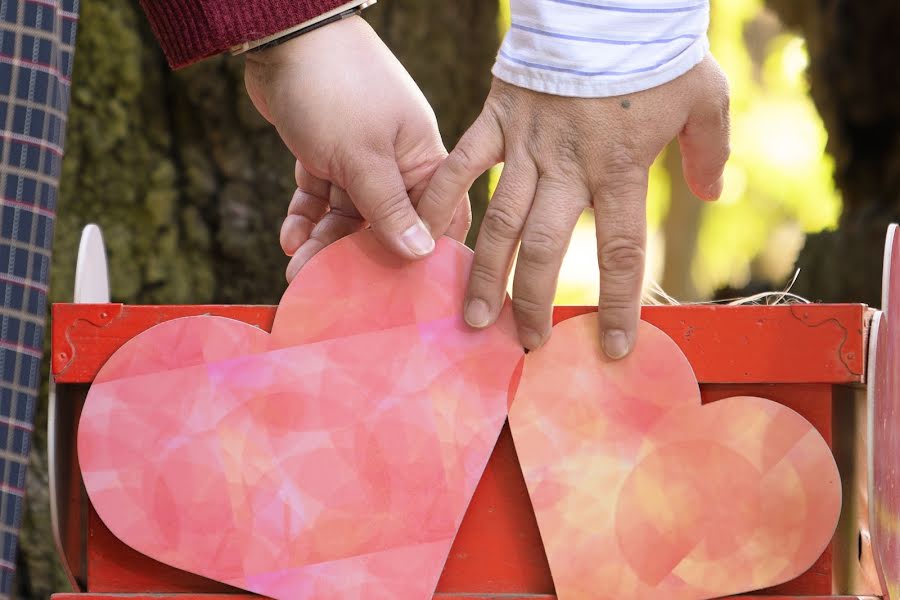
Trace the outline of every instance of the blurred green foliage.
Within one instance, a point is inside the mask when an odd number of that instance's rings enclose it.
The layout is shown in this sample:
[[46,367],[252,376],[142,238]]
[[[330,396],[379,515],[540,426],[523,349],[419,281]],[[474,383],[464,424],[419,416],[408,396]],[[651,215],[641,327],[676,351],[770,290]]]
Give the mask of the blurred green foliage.
[[[806,76],[807,56],[803,39],[780,30],[769,39],[764,39],[761,55],[755,58],[748,49],[748,39],[754,23],[758,23],[764,10],[761,0],[719,0],[713,2],[712,25],[710,34],[712,51],[729,77],[732,96],[732,156],[726,171],[726,184],[723,197],[704,211],[693,269],[697,289],[710,293],[724,284],[738,287],[748,284],[754,259],[768,260],[755,275],[776,282],[790,271],[804,234],[836,226],[841,204],[832,179],[832,161],[825,153],[826,131],[809,96]],[[788,241],[792,230],[802,234],[792,248]]]

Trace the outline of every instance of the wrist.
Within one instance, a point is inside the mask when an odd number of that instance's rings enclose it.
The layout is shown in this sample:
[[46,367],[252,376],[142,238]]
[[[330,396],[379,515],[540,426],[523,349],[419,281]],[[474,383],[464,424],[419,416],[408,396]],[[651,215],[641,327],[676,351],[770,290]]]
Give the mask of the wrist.
[[357,38],[364,35],[374,35],[373,31],[366,21],[357,14],[324,25],[313,30],[273,46],[245,53],[247,65],[256,64],[262,66],[272,66],[289,64],[304,56],[317,51],[325,45],[334,47],[338,44],[345,43],[345,40]]

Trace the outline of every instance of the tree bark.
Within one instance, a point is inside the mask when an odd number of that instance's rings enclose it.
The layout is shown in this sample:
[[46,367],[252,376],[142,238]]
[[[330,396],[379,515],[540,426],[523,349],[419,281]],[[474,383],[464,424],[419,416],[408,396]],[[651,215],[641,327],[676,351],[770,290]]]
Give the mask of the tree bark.
[[835,160],[835,181],[843,196],[843,210],[837,230],[810,236],[798,260],[802,272],[793,291],[817,300],[864,302],[874,306],[879,305],[884,234],[889,223],[900,220],[900,71],[896,64],[900,51],[900,4],[894,0],[767,0],[787,25],[800,31],[806,38],[810,58],[809,75],[812,96],[829,133],[828,150]]
[[[82,0],[51,285],[52,301],[70,301],[80,229],[92,221],[102,226],[107,244],[113,300],[128,303],[276,303],[285,287],[284,270],[287,262],[278,244],[278,231],[293,190],[293,160],[273,129],[258,115],[244,92],[241,58],[218,57],[175,73],[169,71],[136,3],[113,0]],[[368,18],[412,74],[434,106],[448,149],[477,115],[490,86],[490,69],[498,43],[498,3],[475,0],[386,0],[366,12]],[[48,598],[51,592],[66,589],[50,536],[46,484],[46,415],[43,403],[38,413],[28,485],[29,498],[20,554],[19,598]],[[482,214],[487,197],[487,182],[482,178],[471,192],[476,214]]]
[[682,168],[682,155],[678,143],[669,143],[664,159],[664,164],[670,179],[669,207],[663,226],[665,245],[662,285],[664,292],[681,301],[697,301],[697,291],[693,283],[692,270],[704,205],[691,191],[683,175]]

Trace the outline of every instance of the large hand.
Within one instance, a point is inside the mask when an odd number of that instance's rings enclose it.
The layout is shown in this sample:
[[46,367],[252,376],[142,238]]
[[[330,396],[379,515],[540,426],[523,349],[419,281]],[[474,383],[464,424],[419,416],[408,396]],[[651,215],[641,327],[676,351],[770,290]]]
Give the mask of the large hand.
[[690,71],[669,84],[627,96],[607,98],[569,98],[538,93],[495,80],[482,113],[434,175],[417,209],[435,236],[447,229],[453,210],[477,176],[503,159],[506,163],[479,233],[465,307],[466,320],[474,327],[485,327],[497,319],[515,251],[521,240],[513,286],[513,304],[522,344],[531,349],[541,346],[550,334],[552,305],[560,267],[576,222],[584,209],[594,206],[600,275],[601,341],[608,356],[619,359],[629,353],[635,340],[644,267],[646,227],[645,204],[649,168],[658,153],[677,135],[681,144],[685,176],[695,195],[712,200],[721,193],[723,168],[728,156],[728,88],[726,79],[711,56]]
[[[286,253],[295,255],[287,270],[290,279],[317,250],[369,223],[381,241],[400,255],[414,260],[429,254],[435,245],[431,234],[418,217],[413,203],[422,193],[435,170],[446,156],[432,109],[406,71],[368,25],[360,17],[352,17],[304,35],[273,48],[248,55],[245,70],[245,83],[256,108],[276,127],[283,140],[297,158],[297,188],[282,230],[281,241]],[[470,222],[468,201],[461,193],[451,212],[455,222],[448,232],[463,240]]]

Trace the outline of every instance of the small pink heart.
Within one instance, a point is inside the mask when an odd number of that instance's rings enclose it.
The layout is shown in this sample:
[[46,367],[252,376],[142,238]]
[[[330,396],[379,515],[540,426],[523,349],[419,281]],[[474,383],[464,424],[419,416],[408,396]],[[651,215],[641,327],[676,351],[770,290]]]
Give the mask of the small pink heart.
[[649,598],[704,600],[769,587],[797,577],[813,564],[832,538],[842,504],[839,474],[828,445],[811,424],[789,408],[761,398],[733,397],[702,407],[698,383],[686,358],[667,335],[642,321],[634,353],[622,361],[609,361],[599,347],[597,315],[586,315],[558,323],[547,346],[526,356],[522,377],[509,417],[511,431],[535,511],[559,600],[643,600]]
[[271,335],[243,323],[216,317],[189,317],[159,324],[126,343],[102,368],[88,394],[79,430],[78,452],[87,492],[100,517],[115,535],[134,549],[169,565],[279,600],[364,598],[419,599],[431,598],[456,532],[504,423],[511,377],[522,356],[508,306],[496,326],[477,332],[465,325],[460,312],[472,253],[452,240],[441,239],[432,258],[409,264],[387,255],[369,231],[346,238],[317,255],[290,286],[280,303]]

